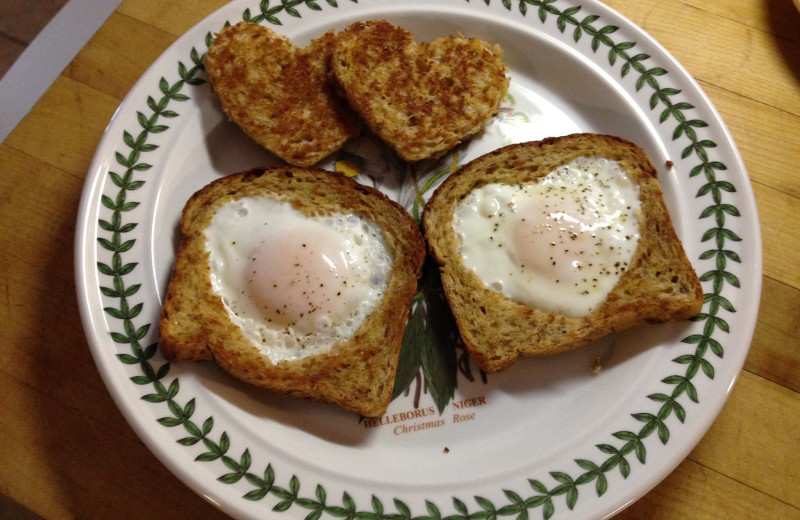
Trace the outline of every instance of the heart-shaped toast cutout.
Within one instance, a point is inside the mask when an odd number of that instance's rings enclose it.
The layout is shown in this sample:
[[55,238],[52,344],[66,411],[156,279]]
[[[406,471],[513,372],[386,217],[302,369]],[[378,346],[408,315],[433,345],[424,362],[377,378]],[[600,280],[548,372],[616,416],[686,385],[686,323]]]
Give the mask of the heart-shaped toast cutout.
[[414,42],[413,33],[385,21],[356,22],[337,35],[332,65],[334,73],[351,106],[358,111],[372,131],[393,148],[404,160],[413,161],[440,156],[464,140],[481,131],[496,112],[509,84],[500,47],[477,39],[452,36],[418,44]]
[[217,34],[205,57],[206,72],[226,114],[257,142],[290,164],[301,166],[313,165],[339,148],[358,132],[360,123],[357,114],[335,93],[335,83],[328,71],[336,35],[330,31],[303,48],[296,47],[290,40],[261,25],[247,22],[241,22],[233,26],[226,27]]

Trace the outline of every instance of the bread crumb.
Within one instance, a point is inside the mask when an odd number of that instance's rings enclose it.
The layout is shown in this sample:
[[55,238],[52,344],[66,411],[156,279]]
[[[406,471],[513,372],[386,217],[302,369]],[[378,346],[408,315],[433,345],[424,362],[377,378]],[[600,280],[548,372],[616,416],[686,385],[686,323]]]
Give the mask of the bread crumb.
[[602,364],[601,355],[597,355],[597,356],[592,364],[590,368],[592,375],[597,375],[601,372],[602,368]]
[[667,160],[666,163],[666,167],[669,169],[673,167],[674,166],[674,162],[670,160]]

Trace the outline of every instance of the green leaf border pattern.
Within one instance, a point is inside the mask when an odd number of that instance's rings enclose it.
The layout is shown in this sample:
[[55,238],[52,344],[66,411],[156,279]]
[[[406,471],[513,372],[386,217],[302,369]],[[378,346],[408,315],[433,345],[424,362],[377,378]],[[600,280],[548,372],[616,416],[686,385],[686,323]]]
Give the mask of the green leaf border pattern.
[[[679,356],[673,360],[682,369],[661,381],[669,389],[646,396],[659,408],[653,413],[636,413],[631,416],[642,424],[638,431],[618,431],[611,434],[614,440],[596,446],[604,460],[597,462],[576,458],[577,476],[561,471],[550,471],[551,485],[529,478],[530,490],[524,495],[511,490],[502,490],[508,502],[498,506],[487,499],[476,495],[474,507],[453,496],[451,513],[446,516],[438,505],[426,500],[426,512],[413,514],[409,506],[398,498],[393,499],[394,512],[388,512],[382,500],[373,495],[369,510],[360,510],[351,496],[345,491],[338,505],[329,504],[325,488],[318,483],[309,497],[301,493],[300,479],[293,475],[285,486],[277,485],[277,476],[269,463],[261,474],[250,470],[253,462],[247,448],[238,457],[229,455],[231,440],[226,432],[217,434],[212,416],[199,423],[194,421],[195,399],[179,404],[180,385],[177,377],[168,382],[169,363],[156,366],[151,362],[157,351],[157,344],[141,345],[151,325],[135,325],[144,303],[132,304],[141,284],[127,285],[124,279],[136,269],[137,263],[125,263],[123,256],[135,245],[136,240],[125,238],[138,224],[125,222],[125,214],[139,205],[127,198],[147,181],[135,179],[153,167],[142,158],[158,146],[149,142],[152,135],[169,130],[164,121],[179,116],[171,107],[190,98],[183,91],[185,85],[201,85],[202,55],[192,47],[189,66],[178,62],[179,80],[173,83],[162,77],[159,83],[160,99],[147,97],[149,113],[137,112],[139,127],[136,134],[123,131],[124,152],[115,152],[116,161],[125,173],[108,172],[109,179],[118,190],[114,198],[102,194],[101,204],[113,213],[110,220],[98,219],[98,227],[108,235],[98,238],[99,246],[112,254],[110,263],[97,262],[98,272],[110,280],[110,286],[100,286],[101,294],[117,303],[103,310],[121,323],[122,332],[109,332],[114,343],[128,346],[129,353],[116,354],[121,363],[138,366],[140,372],[130,378],[134,384],[153,389],[140,397],[146,402],[165,405],[169,414],[157,421],[168,428],[182,427],[186,435],[176,441],[186,447],[199,445],[205,449],[194,459],[200,462],[220,461],[225,468],[217,480],[227,485],[245,480],[251,488],[242,498],[257,502],[271,495],[276,500],[272,511],[283,512],[295,506],[307,510],[306,519],[316,520],[324,516],[352,519],[465,519],[510,516],[527,519],[532,509],[540,508],[545,520],[553,516],[562,496],[567,509],[573,509],[584,486],[593,482],[597,497],[608,491],[608,473],[618,471],[624,479],[630,475],[633,460],[646,464],[648,438],[655,434],[665,446],[671,437],[667,421],[672,414],[682,424],[686,417],[685,399],[698,404],[700,398],[694,381],[700,371],[711,380],[715,373],[709,352],[722,359],[723,345],[714,337],[718,330],[727,333],[730,325],[720,314],[737,312],[731,302],[722,295],[724,286],[739,288],[739,279],[726,268],[728,262],[741,263],[740,256],[728,245],[742,239],[726,226],[727,217],[740,217],[737,207],[725,202],[725,194],[737,191],[731,182],[716,178],[727,166],[709,157],[709,151],[718,145],[697,135],[697,131],[709,125],[688,115],[694,107],[685,101],[674,101],[681,91],[660,85],[659,78],[668,72],[660,67],[648,67],[649,54],[635,53],[636,42],[615,42],[612,37],[619,27],[599,24],[599,15],[580,16],[581,5],[561,10],[555,5],[561,0],[518,0],[518,11],[524,16],[534,8],[541,24],[554,23],[561,33],[571,33],[574,42],[590,37],[592,52],[606,51],[610,66],[619,66],[620,75],[636,74],[635,90],[651,89],[650,110],[661,108],[659,123],[675,122],[672,140],[685,139],[690,143],[683,149],[682,159],[694,158],[699,162],[690,170],[690,177],[704,176],[706,181],[695,195],[710,201],[699,217],[714,221],[701,240],[712,244],[699,258],[715,261],[715,268],[700,276],[713,290],[705,295],[706,310],[694,319],[703,323],[703,332],[686,337],[681,342],[694,346],[694,353]],[[281,25],[279,14],[301,17],[298,5],[316,11],[323,9],[315,0],[283,0],[270,7],[270,0],[262,0],[256,17],[247,8],[242,19]],[[500,0],[507,10],[512,10],[512,0]],[[325,0],[330,7],[338,7],[336,0]],[[211,33],[206,36],[206,46],[211,43]]]

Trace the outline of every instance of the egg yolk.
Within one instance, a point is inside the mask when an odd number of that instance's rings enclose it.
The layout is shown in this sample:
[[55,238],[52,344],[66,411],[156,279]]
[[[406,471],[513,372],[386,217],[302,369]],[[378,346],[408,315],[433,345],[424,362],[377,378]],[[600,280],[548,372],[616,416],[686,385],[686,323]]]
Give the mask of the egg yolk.
[[566,286],[571,285],[583,277],[581,270],[591,261],[589,257],[596,248],[592,228],[598,224],[587,211],[573,200],[567,197],[561,200],[551,209],[548,197],[543,197],[541,203],[537,201],[529,202],[517,214],[511,232],[513,239],[509,253],[512,260],[525,272],[546,277],[558,281]]
[[347,254],[340,243],[321,233],[295,232],[283,232],[272,236],[251,252],[245,274],[245,285],[251,299],[262,311],[267,320],[281,326],[291,327],[301,334],[309,334],[330,328],[334,322],[339,322],[348,311],[347,298],[343,293],[347,290]]

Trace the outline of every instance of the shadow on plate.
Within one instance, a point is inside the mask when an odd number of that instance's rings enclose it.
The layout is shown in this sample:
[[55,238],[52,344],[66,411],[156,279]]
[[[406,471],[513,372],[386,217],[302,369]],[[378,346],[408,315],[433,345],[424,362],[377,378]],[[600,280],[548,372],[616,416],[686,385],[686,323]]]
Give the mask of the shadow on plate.
[[[459,379],[459,392],[468,395],[475,394],[469,386],[480,385],[489,402],[498,401],[490,396],[494,393],[506,394],[535,401],[538,396],[551,398],[567,390],[578,400],[582,392],[594,392],[596,384],[605,385],[604,378],[621,378],[628,381],[631,376],[645,376],[655,364],[677,357],[678,353],[665,355],[657,350],[661,348],[669,348],[676,338],[684,337],[689,323],[684,322],[641,327],[604,337],[574,351],[551,356],[522,358],[506,371],[489,375],[487,384]],[[357,446],[363,444],[374,430],[363,427],[359,416],[331,404],[280,395],[237,380],[211,362],[184,366],[209,393],[217,398],[224,409],[232,410],[259,421],[275,422],[291,428],[300,430],[331,443],[344,446]]]
[[360,445],[368,435],[368,431],[360,426],[360,417],[333,404],[318,402],[308,399],[285,396],[243,382],[233,377],[210,361],[201,365],[196,365],[190,369],[197,379],[198,383],[204,387],[224,405],[233,409],[237,409],[257,420],[273,421],[289,427],[304,431],[309,434],[335,444],[347,446]]
[[[617,377],[616,373],[622,371],[642,374],[649,370],[652,364],[663,361],[663,356],[654,351],[661,345],[670,345],[675,339],[684,337],[689,326],[689,321],[638,327],[603,337],[573,351],[550,356],[520,358],[512,367],[503,372],[489,375],[488,390],[513,394],[548,394],[559,388],[583,386],[590,390],[593,383],[609,377]],[[677,353],[667,359],[677,357]]]
[[285,163],[245,134],[238,125],[224,116],[220,117],[221,111],[218,104],[215,100],[208,100],[201,109],[201,119],[209,157],[213,169],[224,176],[230,174],[257,168],[282,165]]

